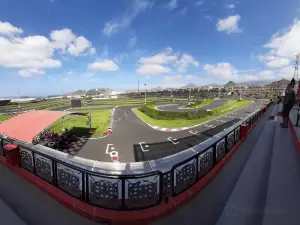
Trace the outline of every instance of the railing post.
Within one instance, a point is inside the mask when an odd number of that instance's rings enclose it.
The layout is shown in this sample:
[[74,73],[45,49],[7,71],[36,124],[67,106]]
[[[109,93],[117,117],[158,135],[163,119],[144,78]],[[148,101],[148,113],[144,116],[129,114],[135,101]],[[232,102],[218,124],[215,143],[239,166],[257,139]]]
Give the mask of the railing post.
[[241,125],[241,138],[242,140],[246,138],[248,131],[248,125],[249,124],[245,123]]

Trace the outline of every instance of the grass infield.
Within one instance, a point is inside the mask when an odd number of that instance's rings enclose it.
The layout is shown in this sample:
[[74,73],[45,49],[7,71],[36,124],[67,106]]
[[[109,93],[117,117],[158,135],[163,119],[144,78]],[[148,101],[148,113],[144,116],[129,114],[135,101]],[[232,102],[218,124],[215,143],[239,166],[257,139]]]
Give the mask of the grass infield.
[[4,121],[9,119],[13,117],[15,115],[2,114],[4,115],[0,115],[0,121]]
[[200,124],[216,118],[220,116],[224,115],[230,112],[246,106],[247,105],[251,103],[251,101],[249,100],[244,100],[240,101],[236,100],[231,100],[226,104],[220,107],[216,108],[211,111],[211,115],[208,115],[202,118],[194,119],[188,119],[190,120],[184,119],[164,120],[160,120],[154,119],[145,114],[138,109],[136,108],[132,110],[143,120],[147,123],[153,126],[157,126],[165,128],[179,128],[188,127]]
[[[77,136],[80,137],[84,136],[89,137],[93,137],[93,138],[102,136],[103,133],[106,132],[110,122],[110,118],[112,110],[103,110],[99,111],[92,111],[91,113],[92,121],[92,125],[91,127],[95,134],[91,135],[89,133],[90,128],[87,124],[88,120],[88,116],[79,116],[69,115],[64,118],[64,122],[63,123],[63,119],[61,119],[52,124],[49,130],[60,134],[64,133],[62,131],[63,126],[69,130],[68,132]],[[85,112],[80,112],[83,113]]]

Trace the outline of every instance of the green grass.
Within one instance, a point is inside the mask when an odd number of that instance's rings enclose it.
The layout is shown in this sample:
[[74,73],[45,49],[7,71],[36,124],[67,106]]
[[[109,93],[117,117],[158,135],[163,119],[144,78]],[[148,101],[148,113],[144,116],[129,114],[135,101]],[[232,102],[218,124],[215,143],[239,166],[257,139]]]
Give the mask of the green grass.
[[140,111],[136,108],[132,110],[147,123],[153,126],[157,126],[167,128],[179,128],[191,126],[200,124],[226,114],[237,109],[245,106],[251,103],[251,101],[249,100],[244,100],[240,101],[236,100],[231,100],[233,101],[230,101],[226,104],[222,106],[212,110],[210,114],[202,118],[196,119],[186,119],[164,120],[160,120],[154,119]]
[[128,106],[139,105],[145,103],[142,101],[138,101],[140,102],[112,102],[103,104],[99,103],[99,105],[92,105],[84,106],[76,108],[73,109],[88,109],[93,108],[97,109],[106,108],[112,108],[116,106]]
[[179,128],[196,125],[212,119],[216,117],[214,116],[208,116],[200,119],[190,120],[183,119],[169,120],[157,120],[153,119],[145,114],[141,112],[136,108],[132,110],[134,111],[134,112],[147,123],[153,126],[157,126],[167,128]]
[[15,115],[11,115],[5,114],[4,115],[0,115],[0,121],[4,121],[9,119],[13,117]]
[[1,110],[10,110],[18,112],[19,111],[23,111],[33,109],[40,110],[45,109],[49,109],[58,107],[63,106],[70,106],[70,101],[64,100],[64,104],[63,105],[61,100],[59,101],[49,101],[33,103],[23,103],[22,102],[20,110],[18,107],[18,105],[14,105],[8,106],[0,107]]
[[222,115],[235,110],[239,108],[241,108],[251,103],[251,100],[229,100],[228,103],[220,107],[213,109],[212,111],[214,115]]
[[[108,127],[110,122],[111,110],[102,110],[100,111],[93,111],[91,112],[92,120],[92,124],[91,128],[94,130],[94,134],[91,136],[88,134],[89,130],[89,126],[85,125],[88,121],[88,117],[86,116],[79,116],[69,115],[65,117],[64,122],[64,127],[68,129],[70,133],[71,133],[79,137],[84,136],[97,137],[102,136],[102,134],[106,131]],[[50,130],[57,133],[62,134],[63,122],[62,118],[51,125],[52,126],[48,129]]]
[[196,102],[189,105],[185,106],[185,108],[196,108],[201,107],[212,103],[216,100],[212,99],[206,99],[204,100],[196,101]]

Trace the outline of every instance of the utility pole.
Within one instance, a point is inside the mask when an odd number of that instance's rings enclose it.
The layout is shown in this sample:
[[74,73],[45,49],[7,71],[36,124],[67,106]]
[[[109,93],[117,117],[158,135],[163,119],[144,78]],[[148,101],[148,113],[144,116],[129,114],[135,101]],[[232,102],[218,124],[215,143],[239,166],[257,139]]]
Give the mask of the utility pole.
[[18,107],[20,110],[21,106],[20,104],[21,98],[20,97],[20,93],[18,92],[19,99],[19,103]]
[[147,89],[146,88],[146,84],[144,84],[145,88],[145,105],[147,102],[146,95]]
[[139,89],[139,78],[138,81],[138,94],[140,92]]
[[62,96],[62,106],[64,103],[64,99],[63,90],[61,90]]

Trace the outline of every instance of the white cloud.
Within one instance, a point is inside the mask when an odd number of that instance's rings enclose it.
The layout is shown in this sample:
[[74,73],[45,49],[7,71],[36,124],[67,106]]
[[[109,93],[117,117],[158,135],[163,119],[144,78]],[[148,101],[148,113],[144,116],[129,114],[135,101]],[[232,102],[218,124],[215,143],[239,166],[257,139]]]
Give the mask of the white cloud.
[[208,15],[204,17],[204,18],[208,20],[212,20],[212,16]]
[[192,56],[186,53],[180,54],[182,53],[175,53],[172,48],[167,48],[155,55],[150,57],[141,57],[138,62],[142,64],[137,71],[137,73],[145,75],[156,75],[162,73],[171,72],[170,66],[171,67],[175,68],[179,71],[178,72],[182,73],[186,72],[187,69],[192,66],[197,67],[199,66],[199,62],[195,60]]
[[228,4],[227,3],[226,8],[231,9],[235,9],[235,5],[233,4]]
[[196,3],[195,1],[195,6],[202,6],[204,3],[204,1],[197,1]]
[[37,69],[21,69],[23,70],[19,70],[18,73],[20,76],[28,78],[29,77],[31,77],[35,75],[44,75],[44,71]]
[[20,28],[14,26],[7,22],[4,22],[0,21],[0,35],[13,36],[11,35],[22,34],[23,32],[24,31]]
[[69,44],[68,53],[75,56],[78,56],[84,52],[89,48],[91,47],[91,44],[85,37],[81,36],[75,39],[74,43]]
[[176,65],[178,68],[178,72],[182,73],[186,71],[189,66],[193,66],[197,67],[199,66],[199,62],[194,59],[191,55],[184,53],[181,58],[177,62],[176,60]]
[[96,49],[94,48],[90,48],[89,50],[89,54],[94,55],[96,53]]
[[234,76],[237,72],[237,71],[234,66],[229,63],[225,62],[219,62],[221,63],[213,64],[215,65],[209,64],[204,65],[204,70],[210,74],[213,74],[221,78],[226,79],[232,79],[236,76]]
[[288,66],[280,68],[277,72],[277,76],[283,78],[288,79],[292,79],[294,74],[294,67],[292,66]]
[[178,1],[180,0],[170,0],[167,5],[168,10],[170,10],[170,11],[178,7]]
[[190,82],[194,82],[196,79],[198,82],[199,77],[198,77],[194,75],[187,75],[177,74],[174,74],[170,75],[164,76],[164,80],[165,82],[170,84],[170,83],[174,84],[172,83],[181,83],[179,84],[183,85],[183,83]]
[[128,46],[130,48],[132,48],[136,45],[137,41],[137,37],[133,37],[129,39]]
[[259,74],[259,78],[261,79],[265,79],[268,80],[276,78],[275,77],[275,75],[273,71],[271,70],[263,70],[265,71],[261,71]]
[[111,36],[111,35],[116,33],[125,28],[129,27],[136,16],[147,9],[152,7],[153,3],[150,2],[146,0],[134,0],[133,3],[127,11],[120,17],[112,20],[105,23],[103,31],[106,36]]
[[181,87],[189,83],[193,83],[197,85],[202,85],[210,83],[216,83],[215,79],[213,78],[194,75],[173,74],[168,75],[164,76],[164,80],[163,86],[161,83],[160,86],[167,87]]
[[67,46],[76,39],[76,37],[70,29],[64,28],[66,29],[59,30],[55,30],[50,33],[50,36],[53,41],[52,43],[54,48],[57,48],[63,50],[63,51],[66,50]]
[[53,41],[52,42],[53,47],[62,50],[63,52],[67,51],[70,54],[74,56],[78,56],[88,50],[90,54],[95,54],[95,50],[92,46],[91,42],[86,39],[85,37],[81,36],[77,37],[70,29],[64,28],[66,29],[59,30],[55,30],[51,32],[50,36]]
[[54,58],[55,52],[60,51],[71,54],[76,56],[88,50],[90,54],[95,54],[95,48],[92,48],[90,42],[82,36],[76,37],[70,29],[56,30],[51,32],[50,35],[51,40],[44,36],[38,36],[40,35],[23,37],[14,35],[23,33],[22,28],[17,28],[8,23],[1,22],[0,29],[1,30],[0,37],[0,67],[15,68],[19,68],[18,75],[25,77],[30,77],[36,75],[42,75],[45,73],[42,69],[51,68],[58,68],[62,66],[61,62]]
[[25,68],[57,68],[61,66],[61,62],[52,58],[54,51],[50,42],[46,37],[40,36],[29,36],[24,38],[15,38],[11,40],[7,39],[3,37],[0,37],[0,66],[6,67]]
[[151,57],[141,57],[139,61],[140,63],[147,64],[168,64],[177,60],[178,59],[177,55],[171,54],[173,50],[170,48],[168,48],[163,51],[164,52],[158,53],[158,54]]
[[119,68],[118,66],[114,61],[110,60],[104,60],[102,61],[97,61],[88,65],[88,69],[93,70],[112,71],[116,71],[120,69]]
[[181,15],[186,15],[187,11],[188,11],[186,7],[184,7],[180,12]]
[[276,33],[272,35],[271,40],[263,47],[270,49],[268,53],[264,56],[258,56],[258,59],[265,63],[267,67],[274,68],[279,68],[284,67],[286,68],[283,70],[286,70],[290,67],[286,67],[284,66],[288,66],[293,58],[294,60],[296,54],[299,52],[300,34],[300,22],[299,20],[295,20],[293,24],[287,29],[285,29],[285,32],[280,34],[279,32]]
[[257,57],[259,60],[265,63],[267,67],[272,68],[278,68],[289,65],[290,61],[289,59],[276,56],[269,54],[270,55],[263,56],[261,55]]
[[157,75],[159,74],[171,72],[171,69],[167,67],[157,64],[143,64],[137,69],[137,73],[143,75]]
[[267,62],[266,65],[271,68],[278,68],[289,65],[290,61],[288,59],[284,58],[278,58],[280,57],[273,59],[275,60],[269,61]]
[[241,32],[241,30],[238,25],[239,22],[241,18],[239,15],[235,15],[222,19],[219,20],[216,26],[218,31],[224,31],[228,33],[228,34],[233,33],[237,33]]

